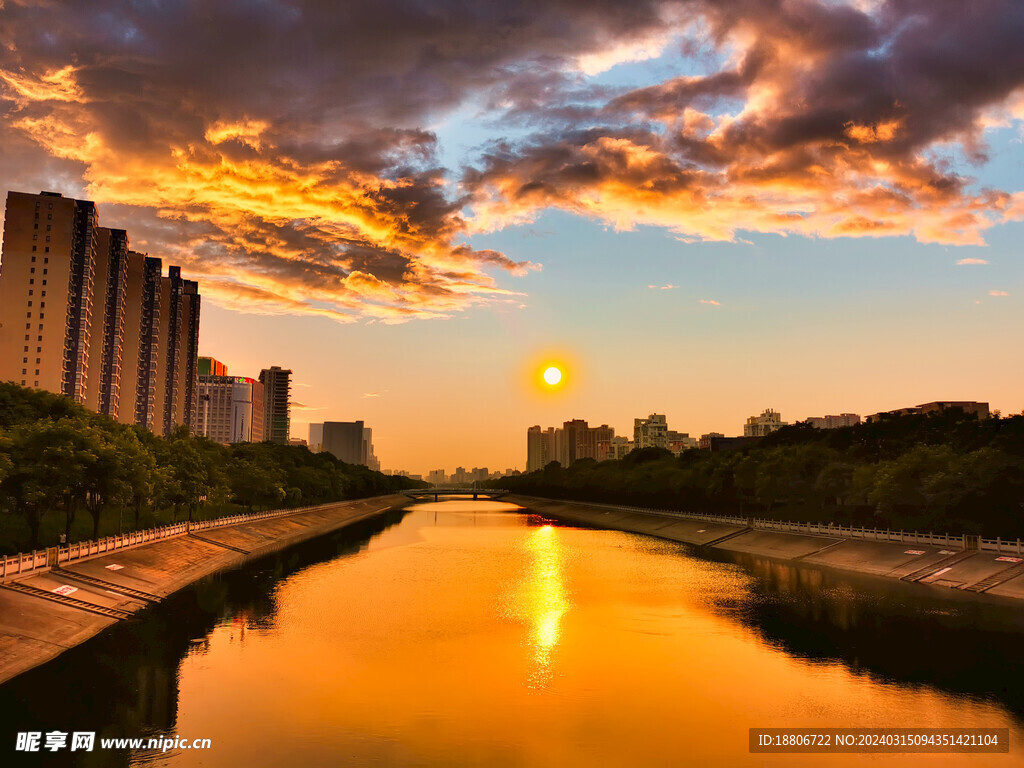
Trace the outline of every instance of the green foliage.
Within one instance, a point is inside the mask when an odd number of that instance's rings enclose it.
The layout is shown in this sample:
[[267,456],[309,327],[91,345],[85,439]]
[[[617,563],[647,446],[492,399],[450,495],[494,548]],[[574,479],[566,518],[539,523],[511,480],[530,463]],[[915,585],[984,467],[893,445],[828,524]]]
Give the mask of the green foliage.
[[[258,509],[306,506],[397,491],[423,484],[402,477],[386,476],[365,467],[344,464],[327,453],[314,454],[306,448],[268,443],[221,446],[180,427],[166,439],[89,411],[61,396],[0,382],[0,552],[9,553],[55,544],[61,531],[69,541],[179,520],[186,515],[191,520]],[[91,527],[79,522],[75,513],[83,509],[89,513]]]
[[833,430],[818,430],[806,425],[789,426],[740,450],[718,453],[690,449],[677,458],[659,449],[636,450],[620,461],[596,462],[585,460],[563,468],[555,462],[533,473],[499,479],[493,485],[532,495],[807,521],[821,521],[937,532],[962,532],[1010,538],[1024,537],[1024,415],[979,421],[955,408],[941,413],[887,418],[880,422]]

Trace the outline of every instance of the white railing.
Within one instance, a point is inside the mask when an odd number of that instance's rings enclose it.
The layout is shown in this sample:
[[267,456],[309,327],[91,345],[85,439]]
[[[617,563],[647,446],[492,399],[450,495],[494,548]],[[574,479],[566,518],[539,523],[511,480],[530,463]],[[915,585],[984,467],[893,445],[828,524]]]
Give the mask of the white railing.
[[[969,547],[971,537],[967,535],[936,534],[827,524],[791,522],[690,512],[683,511],[545,498],[541,500],[582,505],[619,511],[705,521],[750,528],[858,539],[915,544],[924,544],[956,547],[960,549],[976,548],[983,551],[1006,552],[1020,554],[1024,553],[1024,545],[1020,539],[1012,540],[973,538],[977,543],[976,547]],[[542,498],[515,494],[527,498]]]
[[0,558],[0,580],[62,564],[78,561],[114,551],[128,549],[155,541],[185,535],[189,533],[248,522],[297,514],[335,506],[344,502],[332,502],[313,506],[236,515],[201,521],[185,521],[155,528],[75,543],[62,547],[56,547],[8,556]]

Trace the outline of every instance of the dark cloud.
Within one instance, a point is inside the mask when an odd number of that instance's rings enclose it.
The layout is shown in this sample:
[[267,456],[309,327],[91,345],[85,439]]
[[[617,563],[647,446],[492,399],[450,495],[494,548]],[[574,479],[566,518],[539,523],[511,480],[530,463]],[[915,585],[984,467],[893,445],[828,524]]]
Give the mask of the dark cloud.
[[[473,231],[529,219],[544,206],[557,206],[626,227],[651,222],[689,237],[732,238],[739,228],[829,236],[914,234],[922,240],[979,241],[982,231],[1019,204],[1000,191],[977,190],[966,172],[937,160],[939,142],[957,142],[975,159],[983,159],[985,117],[1024,84],[1024,5],[1010,0],[897,0],[859,5],[808,0],[553,0],[339,3],[332,0],[5,2],[0,30],[0,170],[13,189],[53,188],[93,198],[151,252],[188,265],[229,303],[350,318],[361,314],[386,320],[441,316],[505,293],[487,270],[520,274],[536,265],[466,243]],[[496,136],[513,127],[533,132],[526,141],[495,141],[463,176],[457,192],[431,126],[470,104]],[[586,73],[672,45],[704,69],[639,88],[597,85]]]

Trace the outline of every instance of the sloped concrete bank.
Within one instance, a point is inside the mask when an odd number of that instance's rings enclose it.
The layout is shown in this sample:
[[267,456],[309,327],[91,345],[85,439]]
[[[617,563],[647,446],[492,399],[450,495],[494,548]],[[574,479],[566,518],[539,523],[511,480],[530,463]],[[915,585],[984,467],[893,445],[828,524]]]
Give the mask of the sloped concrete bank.
[[766,530],[665,514],[648,514],[583,503],[540,499],[512,495],[504,499],[554,519],[593,527],[645,534],[696,546],[833,568],[977,594],[1024,599],[1024,562],[1019,558],[988,551],[966,550],[953,546],[863,540],[856,538]]
[[146,607],[204,577],[371,518],[409,502],[405,496],[398,494],[323,506],[294,514],[210,529],[121,550],[29,574],[0,584],[0,683],[49,660]]

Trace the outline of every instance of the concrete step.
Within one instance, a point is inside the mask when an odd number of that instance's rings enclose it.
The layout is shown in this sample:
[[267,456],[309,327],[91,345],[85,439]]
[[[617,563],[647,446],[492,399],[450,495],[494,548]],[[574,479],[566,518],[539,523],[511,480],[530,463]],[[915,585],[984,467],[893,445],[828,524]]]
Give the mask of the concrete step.
[[144,591],[114,583],[89,575],[61,568],[52,568],[50,572],[67,579],[76,580],[82,583],[137,599],[144,602],[157,603],[163,601],[161,597]]
[[983,592],[999,584],[1003,583],[1024,573],[1024,563],[1020,563],[990,576],[980,581],[963,588],[965,591],[976,592]]
[[233,545],[199,535],[195,533],[189,533],[191,537],[207,543],[235,551],[244,554],[250,554],[250,551]]
[[123,620],[131,617],[132,613],[118,609],[99,605],[65,595],[55,593],[18,582],[7,582],[0,587],[30,595],[112,618]]
[[901,577],[901,581],[916,582],[928,576],[976,554],[977,550],[963,550],[938,561],[925,566]]
[[750,532],[752,528],[744,528],[740,530],[732,532],[707,542],[701,545],[703,547],[707,547],[714,546],[720,543],[744,534]]

